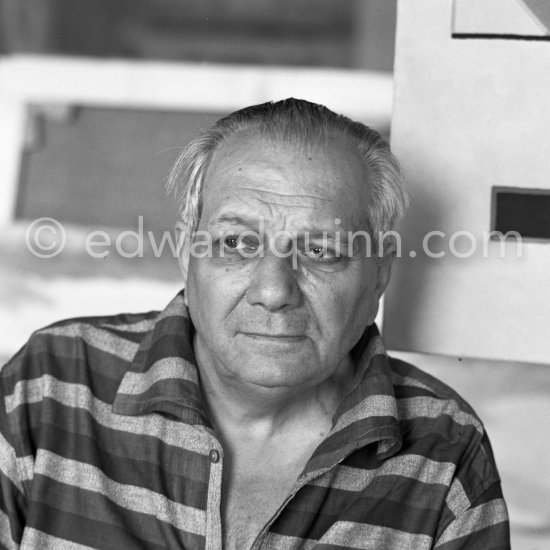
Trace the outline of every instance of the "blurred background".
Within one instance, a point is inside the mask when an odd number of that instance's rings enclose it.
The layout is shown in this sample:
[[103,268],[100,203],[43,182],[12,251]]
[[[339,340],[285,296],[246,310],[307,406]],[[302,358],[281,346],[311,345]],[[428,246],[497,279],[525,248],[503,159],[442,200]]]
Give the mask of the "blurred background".
[[[75,0],[1,0],[2,26],[1,48],[4,53],[34,53],[181,61],[341,67],[391,70],[393,63],[393,38],[395,34],[395,3],[391,0],[377,5],[359,0],[336,1],[332,0],[237,0],[228,3],[221,0]],[[371,36],[366,44],[366,29]]]
[[[0,0],[0,363],[20,348],[33,330],[64,317],[162,309],[182,286],[172,246],[178,205],[163,191],[171,166],[190,138],[225,114],[246,105],[293,96],[316,101],[374,127],[392,141],[413,192],[411,215],[403,228],[411,247],[427,230],[490,229],[492,185],[549,187],[548,117],[550,13],[544,0],[402,0],[398,9],[394,0]],[[548,550],[550,546],[550,372],[547,361],[549,308],[546,275],[550,262],[547,241],[530,242],[524,261],[434,260],[421,255],[399,261],[386,301],[384,335],[394,352],[449,383],[469,400],[486,423],[495,451],[512,520],[514,550]],[[91,234],[94,238],[93,255],[85,248]]]
[[[158,259],[149,246],[139,254],[136,236],[127,235],[122,242],[130,258],[112,252],[106,258],[93,258],[84,251],[83,241],[92,229],[108,231],[114,241],[123,230],[151,232],[158,244],[177,220],[177,205],[164,195],[164,185],[173,162],[190,138],[226,113],[252,103],[293,95],[335,104],[389,134],[396,13],[395,1],[371,3],[360,0],[59,0],[0,0],[0,98],[3,104],[4,168],[0,167],[5,227],[1,237],[0,358],[5,360],[23,344],[32,330],[66,316],[162,308],[180,288],[179,270],[168,245]],[[51,257],[35,257],[24,242],[28,222],[44,216],[61,222],[68,235],[63,252]],[[357,87],[348,84],[374,80],[375,99],[357,113]],[[44,246],[54,245],[55,235],[46,230],[40,234]]]

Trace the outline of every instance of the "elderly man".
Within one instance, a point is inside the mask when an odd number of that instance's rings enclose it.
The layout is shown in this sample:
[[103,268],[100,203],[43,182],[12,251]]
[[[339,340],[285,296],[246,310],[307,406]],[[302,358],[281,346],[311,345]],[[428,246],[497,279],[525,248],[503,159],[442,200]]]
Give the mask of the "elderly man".
[[508,548],[508,523],[498,475],[484,427],[469,406],[450,389],[410,365],[388,358],[374,321],[395,253],[394,240],[382,234],[392,229],[406,203],[398,167],[385,141],[375,131],[312,103],[291,99],[247,108],[227,116],[189,145],[176,165],[171,182],[182,204],[181,261],[186,287],[161,313],[69,320],[40,330],[2,371],[0,543],[5,548],[76,549],[302,549],[310,548],[483,550]]

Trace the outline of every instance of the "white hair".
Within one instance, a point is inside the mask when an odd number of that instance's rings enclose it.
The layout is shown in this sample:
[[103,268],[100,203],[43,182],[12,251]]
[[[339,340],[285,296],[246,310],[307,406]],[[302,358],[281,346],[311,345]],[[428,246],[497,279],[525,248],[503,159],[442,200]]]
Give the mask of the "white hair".
[[237,132],[248,130],[270,138],[298,144],[328,143],[332,139],[344,137],[357,148],[367,167],[368,179],[365,183],[371,190],[369,204],[364,205],[368,213],[369,227],[373,241],[377,242],[377,236],[392,230],[404,212],[408,201],[398,162],[392,153],[388,144],[379,133],[363,124],[333,112],[324,106],[299,99],[290,98],[281,101],[264,103],[236,111],[221,119],[214,125],[192,140],[176,161],[168,180],[167,190],[174,193],[179,204],[182,218],[190,227],[191,231],[197,231],[202,209],[202,198],[206,175],[213,155],[223,141]]

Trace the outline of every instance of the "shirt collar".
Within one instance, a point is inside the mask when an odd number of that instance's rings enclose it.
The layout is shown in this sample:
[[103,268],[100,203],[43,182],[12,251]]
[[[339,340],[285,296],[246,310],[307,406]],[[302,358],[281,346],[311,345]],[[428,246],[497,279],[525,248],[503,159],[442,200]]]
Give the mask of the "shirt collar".
[[392,372],[384,344],[377,327],[373,323],[364,333],[351,353],[356,366],[354,380],[355,384],[353,389],[342,402],[333,416],[333,427],[323,442],[317,448],[300,477],[302,483],[330,469],[354,451],[372,444],[376,445],[376,455],[379,460],[386,459],[398,452],[402,445],[402,437],[399,425],[397,403],[394,391]]
[[119,386],[113,405],[113,411],[118,414],[134,416],[157,412],[165,413],[191,424],[201,424],[210,426],[201,394],[198,371],[193,349],[193,328],[185,303],[182,290],[157,317],[152,328],[144,337],[130,368],[125,374]]
[[[113,412],[133,416],[157,412],[165,413],[188,423],[210,426],[200,388],[199,375],[193,350],[193,327],[181,291],[158,316],[152,328],[143,339],[131,367],[124,376],[118,389],[113,405]],[[398,451],[402,443],[397,408],[389,360],[381,337],[376,326],[370,325],[352,352],[356,367],[354,388],[339,406],[333,417],[333,428],[314,454],[308,465],[308,472],[324,470],[357,448],[376,442],[378,458],[386,458]]]

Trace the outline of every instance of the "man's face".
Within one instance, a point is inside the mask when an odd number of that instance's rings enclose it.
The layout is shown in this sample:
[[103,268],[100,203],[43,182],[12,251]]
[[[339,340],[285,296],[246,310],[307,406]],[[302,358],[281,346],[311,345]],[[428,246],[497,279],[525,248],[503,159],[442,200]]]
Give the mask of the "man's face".
[[[186,291],[191,318],[196,329],[195,346],[200,367],[214,369],[215,374],[234,384],[245,384],[267,388],[311,388],[330,377],[349,356],[349,352],[376,315],[379,297],[389,278],[390,258],[367,257],[363,239],[357,239],[354,253],[348,255],[347,232],[367,230],[368,177],[363,162],[355,148],[342,139],[327,146],[302,146],[271,140],[247,132],[230,137],[214,155],[206,177],[199,231],[208,232],[195,239],[194,254],[184,255],[183,264],[187,272]],[[205,234],[212,238],[212,254],[203,254],[207,249],[196,244],[205,242]],[[339,243],[342,253],[335,253]]]

